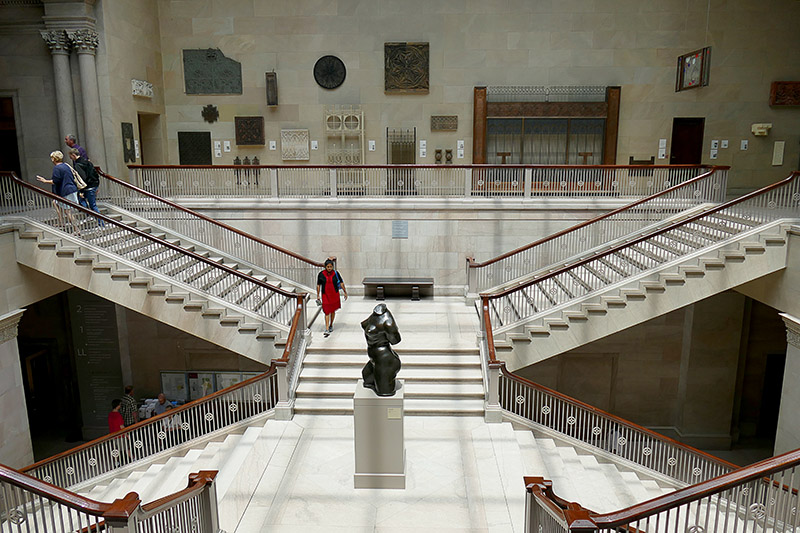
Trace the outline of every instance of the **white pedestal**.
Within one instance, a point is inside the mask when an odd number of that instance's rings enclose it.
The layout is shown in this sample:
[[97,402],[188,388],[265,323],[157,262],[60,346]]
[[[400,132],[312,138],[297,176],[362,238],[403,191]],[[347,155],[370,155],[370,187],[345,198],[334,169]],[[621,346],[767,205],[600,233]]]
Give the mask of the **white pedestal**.
[[354,483],[355,488],[371,488],[404,489],[406,468],[405,459],[403,420],[404,416],[404,384],[402,380],[397,380],[397,390],[392,397],[379,397],[374,391],[363,386],[363,380],[358,380],[354,397],[355,468]]

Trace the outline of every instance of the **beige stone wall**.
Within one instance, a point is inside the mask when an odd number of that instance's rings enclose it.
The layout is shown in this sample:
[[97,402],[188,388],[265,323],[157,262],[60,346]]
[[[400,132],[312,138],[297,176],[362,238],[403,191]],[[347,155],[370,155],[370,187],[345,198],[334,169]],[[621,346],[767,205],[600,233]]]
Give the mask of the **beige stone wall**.
[[[322,115],[325,104],[363,104],[368,139],[376,140],[377,151],[367,153],[367,164],[385,164],[385,128],[390,127],[417,127],[417,137],[428,141],[428,156],[417,163],[432,163],[435,148],[454,148],[458,138],[467,141],[466,163],[471,160],[472,88],[477,85],[621,85],[622,93],[618,163],[656,155],[660,137],[670,140],[673,117],[705,117],[704,163],[732,164],[731,188],[735,190],[772,183],[797,168],[800,110],[768,107],[770,81],[800,78],[800,38],[794,28],[800,17],[800,6],[793,0],[707,2],[610,0],[573,2],[376,0],[299,1],[159,0],[161,24],[170,163],[177,163],[177,131],[210,130],[214,140],[234,140],[234,115],[264,115],[267,141],[278,140],[281,128],[309,128],[311,139],[320,140],[320,151],[311,152],[311,164],[325,163]],[[244,89],[241,96],[186,96],[184,92],[181,49],[219,47],[225,55],[242,63]],[[430,95],[386,95],[383,91],[383,43],[389,41],[430,42]],[[677,56],[708,45],[713,47],[710,87],[674,93]],[[347,78],[341,87],[330,92],[317,86],[311,74],[314,62],[325,54],[337,54],[347,67]],[[236,148],[213,162],[230,164],[234,156],[258,156],[262,163],[281,164],[280,152],[263,147]],[[458,114],[460,128],[455,134],[429,132],[430,114]],[[264,72],[275,69],[278,81],[279,107],[266,107]],[[210,125],[202,121],[200,109],[210,102],[220,107],[220,122]],[[786,140],[784,165],[771,167],[772,146],[775,140]],[[770,136],[756,138],[749,133],[752,122],[773,122]],[[730,141],[717,160],[710,160],[709,150],[712,139]],[[750,140],[748,152],[738,150],[741,139]]]
[[[149,151],[150,161],[166,163],[164,156],[166,133],[160,33],[161,24],[157,0],[115,0],[111,2],[97,1],[96,10],[98,30],[102,37],[97,59],[104,132],[108,165],[107,171],[113,175],[127,177],[128,172],[124,158],[122,140],[121,123],[133,123],[135,139],[140,140],[138,113],[162,116],[159,127],[144,135],[156,138],[150,142],[144,141]],[[131,79],[145,80],[153,84],[154,94],[153,99],[131,95]],[[141,156],[135,163],[142,163]]]

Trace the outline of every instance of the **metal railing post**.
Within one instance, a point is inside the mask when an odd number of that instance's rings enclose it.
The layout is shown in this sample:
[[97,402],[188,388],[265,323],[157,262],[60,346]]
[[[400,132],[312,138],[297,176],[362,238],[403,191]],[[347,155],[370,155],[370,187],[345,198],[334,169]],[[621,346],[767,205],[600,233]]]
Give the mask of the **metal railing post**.
[[270,190],[271,196],[276,198],[279,196],[278,177],[278,172],[277,168],[270,168],[269,170]]
[[330,198],[337,198],[337,176],[336,169],[332,168],[329,170],[330,186]]
[[530,198],[532,194],[532,176],[533,170],[530,168],[525,168],[524,173],[524,198]]

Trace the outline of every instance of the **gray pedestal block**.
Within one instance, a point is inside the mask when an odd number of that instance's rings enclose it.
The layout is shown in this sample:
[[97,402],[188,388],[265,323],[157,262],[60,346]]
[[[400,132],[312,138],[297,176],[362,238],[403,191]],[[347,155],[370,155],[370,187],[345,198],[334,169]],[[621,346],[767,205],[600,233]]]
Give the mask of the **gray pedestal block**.
[[356,387],[354,401],[355,467],[354,484],[355,488],[371,488],[404,489],[406,472],[403,423],[404,417],[404,384],[402,380],[397,380],[397,388],[393,397],[379,397],[374,391],[363,387],[363,380],[359,380]]

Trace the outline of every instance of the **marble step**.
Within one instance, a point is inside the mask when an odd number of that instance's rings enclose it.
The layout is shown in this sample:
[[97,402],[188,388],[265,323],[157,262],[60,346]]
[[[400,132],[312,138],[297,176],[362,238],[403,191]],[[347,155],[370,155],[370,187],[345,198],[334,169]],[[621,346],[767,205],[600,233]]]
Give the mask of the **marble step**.
[[[448,354],[398,354],[404,368],[417,367],[467,368],[474,367],[480,368],[480,361],[474,354]],[[304,368],[329,365],[342,366],[352,366],[363,367],[368,359],[366,352],[362,353],[336,353],[332,354],[322,353],[307,354],[303,362]]]
[[[398,374],[397,378],[409,381],[459,382],[468,381],[482,381],[480,368],[448,368],[446,372],[438,372],[427,367],[415,368],[409,368],[403,367]],[[361,377],[360,367],[367,363],[365,359],[359,367],[316,366],[304,367],[300,377],[300,381],[355,381]]]
[[[408,416],[484,416],[484,403],[482,399],[428,399],[406,398],[404,402],[404,412]],[[322,400],[318,398],[297,398],[295,402],[295,413],[300,414],[333,415],[353,414],[353,400],[349,398],[326,398]]]
[[[405,398],[466,398],[481,399],[485,396],[482,382],[442,383],[406,382]],[[340,382],[317,382],[301,380],[296,390],[296,397],[301,398],[308,398],[312,397],[321,398],[352,398],[354,393],[355,385],[354,381]]]

